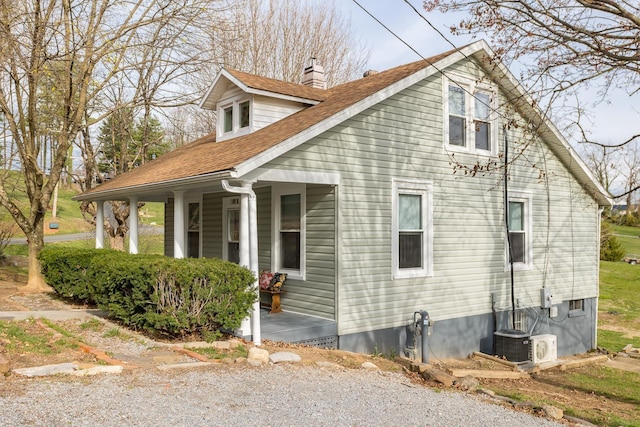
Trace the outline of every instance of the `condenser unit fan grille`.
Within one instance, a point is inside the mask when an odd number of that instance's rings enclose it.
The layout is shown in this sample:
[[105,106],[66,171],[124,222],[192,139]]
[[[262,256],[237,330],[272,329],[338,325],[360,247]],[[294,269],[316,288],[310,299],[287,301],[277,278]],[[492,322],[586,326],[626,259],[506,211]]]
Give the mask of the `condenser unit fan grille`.
[[530,360],[534,363],[540,363],[552,361],[557,359],[557,339],[555,335],[546,334],[542,335],[531,336],[530,343]]

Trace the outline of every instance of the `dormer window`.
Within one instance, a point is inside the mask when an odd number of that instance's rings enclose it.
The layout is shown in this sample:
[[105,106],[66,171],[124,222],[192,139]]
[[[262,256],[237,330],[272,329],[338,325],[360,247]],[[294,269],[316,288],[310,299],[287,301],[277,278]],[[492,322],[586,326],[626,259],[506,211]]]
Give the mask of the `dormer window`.
[[218,113],[218,140],[239,136],[250,132],[251,124],[251,103],[249,99],[238,97],[233,99],[224,101],[219,104]]
[[233,130],[233,106],[229,106],[222,111],[224,111],[223,115],[224,117],[224,133],[232,132]]
[[239,103],[239,128],[242,129],[250,126],[250,104],[248,100],[243,102]]

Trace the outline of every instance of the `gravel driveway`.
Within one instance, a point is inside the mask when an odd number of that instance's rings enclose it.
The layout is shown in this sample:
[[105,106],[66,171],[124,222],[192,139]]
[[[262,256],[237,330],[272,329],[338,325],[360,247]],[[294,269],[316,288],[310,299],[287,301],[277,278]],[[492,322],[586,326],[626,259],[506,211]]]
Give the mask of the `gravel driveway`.
[[216,367],[169,371],[145,370],[126,371],[119,375],[103,375],[87,378],[58,377],[12,381],[10,396],[0,381],[0,425],[5,426],[304,426],[515,426],[561,426],[546,419],[508,409],[475,396],[452,392],[439,392],[411,383],[403,374],[290,365],[271,365],[257,368]]

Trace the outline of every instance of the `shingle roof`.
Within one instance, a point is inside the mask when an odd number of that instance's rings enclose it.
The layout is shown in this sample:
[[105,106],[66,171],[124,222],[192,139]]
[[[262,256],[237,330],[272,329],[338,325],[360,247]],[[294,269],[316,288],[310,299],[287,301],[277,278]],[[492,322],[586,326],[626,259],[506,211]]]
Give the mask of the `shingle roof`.
[[450,51],[430,58],[400,66],[325,90],[265,78],[233,70],[229,72],[248,86],[259,88],[273,92],[298,96],[303,94],[310,99],[322,101],[250,134],[218,142],[214,133],[210,134],[123,174],[84,193],[80,198],[101,193],[189,178],[229,170],[307,129],[397,82],[446,57],[456,51]]
[[227,69],[228,73],[250,88],[269,92],[317,101],[322,101],[328,98],[328,91],[323,89],[314,88],[310,86],[282,81],[242,72],[237,70]]

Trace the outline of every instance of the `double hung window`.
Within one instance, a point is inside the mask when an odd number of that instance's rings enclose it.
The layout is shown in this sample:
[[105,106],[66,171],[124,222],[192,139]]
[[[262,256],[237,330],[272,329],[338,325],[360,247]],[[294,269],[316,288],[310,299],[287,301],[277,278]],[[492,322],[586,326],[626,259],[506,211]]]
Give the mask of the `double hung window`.
[[431,274],[432,247],[432,184],[423,181],[393,180],[393,221],[392,232],[393,268],[393,278],[399,278],[427,276]]
[[531,195],[526,193],[511,193],[508,199],[507,217],[508,225],[508,235],[506,241],[506,259],[507,269],[513,264],[514,269],[529,269],[532,265],[532,235],[531,212]]
[[304,185],[289,185],[280,187],[274,187],[273,193],[274,221],[274,245],[272,253],[274,260],[274,271],[287,273],[290,277],[304,280],[305,272],[305,205],[306,191]]
[[447,148],[456,151],[460,151],[490,155],[496,155],[497,147],[493,108],[493,91],[490,87],[478,84],[467,79],[459,78],[451,80],[445,78],[444,88],[445,92],[445,144]]

